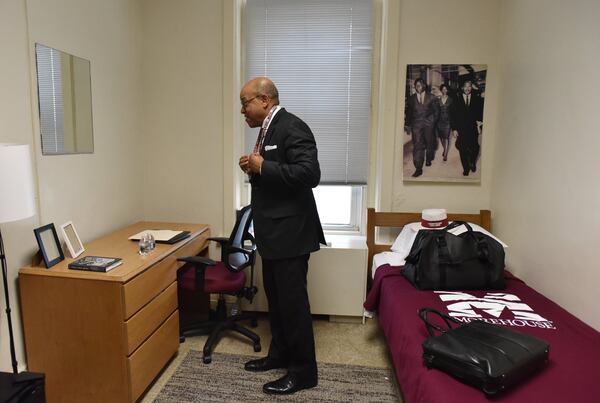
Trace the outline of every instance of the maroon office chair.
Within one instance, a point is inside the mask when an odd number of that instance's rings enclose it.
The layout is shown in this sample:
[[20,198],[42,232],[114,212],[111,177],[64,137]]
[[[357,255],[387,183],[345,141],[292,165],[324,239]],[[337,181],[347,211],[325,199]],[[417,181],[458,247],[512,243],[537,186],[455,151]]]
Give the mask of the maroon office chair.
[[[177,259],[187,263],[178,274],[178,286],[183,289],[213,294],[219,294],[217,308],[209,314],[209,320],[191,323],[180,327],[180,336],[183,341],[186,335],[209,329],[210,335],[203,348],[203,361],[206,365],[211,362],[212,352],[222,332],[226,330],[233,330],[253,340],[255,353],[261,351],[260,337],[236,322],[250,320],[252,328],[257,326],[256,314],[244,313],[228,316],[225,301],[225,295],[244,297],[251,302],[257,291],[253,283],[256,248],[254,238],[249,231],[252,220],[251,206],[245,206],[239,213],[233,230],[229,238],[213,237],[207,239],[220,243],[221,249],[221,261],[216,262],[208,258],[199,256],[184,257]],[[250,266],[251,281],[250,286],[246,288],[246,275],[244,270]],[[243,245],[249,240],[250,246]]]

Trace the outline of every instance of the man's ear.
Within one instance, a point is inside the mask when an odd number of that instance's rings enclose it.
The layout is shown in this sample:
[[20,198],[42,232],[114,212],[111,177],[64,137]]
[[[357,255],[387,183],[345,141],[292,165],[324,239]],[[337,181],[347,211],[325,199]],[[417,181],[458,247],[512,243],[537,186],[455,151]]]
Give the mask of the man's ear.
[[261,101],[261,103],[264,109],[267,109],[269,106],[269,97],[265,95],[261,95],[257,97],[259,97]]

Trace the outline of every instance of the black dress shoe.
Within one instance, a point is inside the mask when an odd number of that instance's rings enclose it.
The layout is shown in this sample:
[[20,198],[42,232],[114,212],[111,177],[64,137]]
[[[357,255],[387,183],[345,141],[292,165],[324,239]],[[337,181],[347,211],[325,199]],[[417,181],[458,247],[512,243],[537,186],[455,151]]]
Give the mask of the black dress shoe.
[[426,161],[426,166],[431,166],[431,161]]
[[472,172],[476,172],[476,164],[472,164],[471,166],[471,170]]
[[258,372],[262,372],[267,371],[273,369],[284,368],[288,367],[283,362],[273,358],[269,357],[266,357],[258,359],[252,360],[245,363],[244,368],[247,371]]
[[412,177],[417,177],[421,176],[423,172],[422,169],[418,169],[413,173]]
[[463,170],[463,176],[468,176],[469,174],[469,170]]
[[263,392],[267,394],[291,394],[303,389],[314,388],[318,383],[316,377],[313,379],[304,379],[292,373],[288,373],[283,377],[277,380],[263,384]]

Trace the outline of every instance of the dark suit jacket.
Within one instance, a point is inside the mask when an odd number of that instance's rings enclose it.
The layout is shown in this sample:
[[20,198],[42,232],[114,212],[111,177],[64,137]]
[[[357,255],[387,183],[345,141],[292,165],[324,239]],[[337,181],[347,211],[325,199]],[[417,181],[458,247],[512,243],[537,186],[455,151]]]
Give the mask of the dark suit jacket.
[[437,120],[439,115],[439,111],[438,104],[436,100],[436,97],[429,93],[425,93],[424,101],[423,104],[419,103],[417,97],[416,93],[409,97],[407,101],[406,130],[419,130],[420,128],[427,127],[432,128]]
[[269,126],[261,152],[264,159],[261,170],[261,175],[253,175],[250,181],[252,186],[251,203],[253,211],[254,229],[258,250],[262,257],[268,259],[280,259],[303,255],[319,249],[319,243],[326,244],[312,191],[320,182],[320,170],[315,139],[309,127],[301,119],[281,108],[274,117]]
[[483,121],[483,101],[481,97],[475,94],[471,94],[470,104],[467,108],[462,92],[455,99],[451,106],[451,125],[453,130],[457,130],[459,132],[459,136],[472,135],[477,135],[477,130],[476,121]]

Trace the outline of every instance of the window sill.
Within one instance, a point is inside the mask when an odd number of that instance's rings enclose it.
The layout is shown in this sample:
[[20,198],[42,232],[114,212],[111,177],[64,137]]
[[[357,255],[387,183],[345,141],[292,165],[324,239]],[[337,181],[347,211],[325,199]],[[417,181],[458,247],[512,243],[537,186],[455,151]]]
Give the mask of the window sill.
[[327,248],[342,249],[366,249],[366,237],[360,235],[338,234],[325,234],[325,238],[327,242]]

